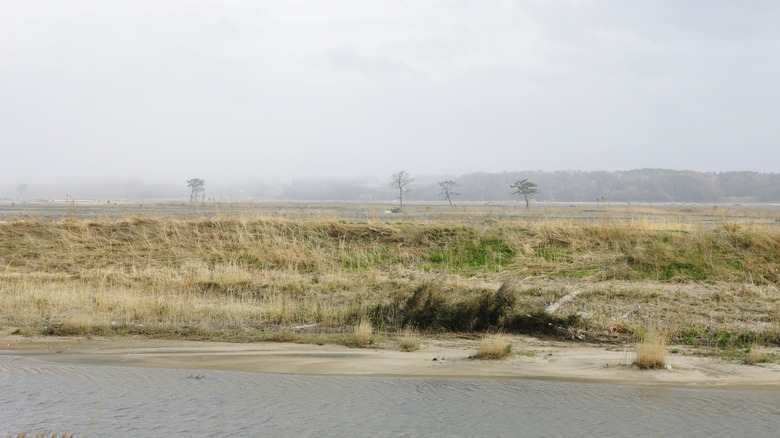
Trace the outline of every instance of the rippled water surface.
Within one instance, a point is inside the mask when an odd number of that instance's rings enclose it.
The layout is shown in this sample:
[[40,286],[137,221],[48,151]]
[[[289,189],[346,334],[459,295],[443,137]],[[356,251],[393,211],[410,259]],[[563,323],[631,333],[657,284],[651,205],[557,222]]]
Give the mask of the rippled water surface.
[[406,378],[331,377],[73,365],[46,362],[16,356],[0,355],[0,438],[16,433],[49,430],[83,435],[93,415],[103,403],[89,431],[89,437],[118,436],[440,436],[586,436],[591,435],[654,436],[776,436],[780,427],[780,392],[692,389],[524,380]]

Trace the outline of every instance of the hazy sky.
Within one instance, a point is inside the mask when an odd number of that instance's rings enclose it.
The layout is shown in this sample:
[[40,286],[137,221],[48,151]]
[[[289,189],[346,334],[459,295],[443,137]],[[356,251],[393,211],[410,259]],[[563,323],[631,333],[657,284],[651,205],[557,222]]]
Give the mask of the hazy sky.
[[651,167],[708,171],[747,170],[778,173],[780,165],[780,2],[774,0],[566,1],[421,1],[93,0],[0,0],[0,144],[3,160],[0,184],[14,187],[21,182],[132,179],[178,181],[186,178],[267,180],[314,177],[385,176],[403,168],[413,174],[451,174],[539,169],[624,170]]

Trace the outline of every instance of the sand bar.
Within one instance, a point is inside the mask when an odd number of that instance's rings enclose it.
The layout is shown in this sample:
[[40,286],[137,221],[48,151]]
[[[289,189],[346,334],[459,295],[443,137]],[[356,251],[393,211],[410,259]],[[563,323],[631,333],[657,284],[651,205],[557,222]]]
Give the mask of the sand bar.
[[623,384],[760,389],[780,391],[780,364],[749,365],[715,358],[670,353],[666,360],[671,369],[641,370],[632,365],[634,354],[630,345],[616,346],[547,341],[525,336],[508,336],[516,351],[523,352],[502,360],[480,360],[469,357],[476,353],[478,341],[469,339],[426,339],[417,352],[401,352],[390,343],[373,348],[351,348],[339,345],[318,345],[275,343],[231,343],[133,338],[36,337],[32,338],[13,335],[6,331],[0,335],[0,348],[3,354],[15,354],[32,360],[99,365],[319,375],[423,377],[506,378],[552,379]]

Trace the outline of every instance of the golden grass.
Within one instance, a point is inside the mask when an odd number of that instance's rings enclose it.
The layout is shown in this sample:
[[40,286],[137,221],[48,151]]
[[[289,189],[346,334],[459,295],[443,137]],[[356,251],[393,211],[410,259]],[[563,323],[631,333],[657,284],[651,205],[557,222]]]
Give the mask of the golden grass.
[[[402,218],[392,216],[392,223],[385,223],[366,213],[362,224],[340,219],[338,208],[323,208],[321,213],[309,214],[300,207],[284,206],[275,216],[244,214],[238,205],[206,217],[177,217],[154,215],[44,221],[12,221],[0,224],[0,326],[19,327],[23,333],[124,335],[137,334],[207,338],[264,339],[270,331],[288,332],[299,326],[314,324],[323,332],[348,333],[357,317],[368,314],[375,325],[393,331],[416,321],[403,321],[397,310],[421,287],[433,283],[448,303],[458,303],[497,289],[506,278],[518,278],[508,317],[540,309],[575,289],[583,292],[556,312],[563,316],[584,310],[592,315],[586,327],[595,333],[630,336],[633,327],[652,315],[676,333],[691,325],[715,332],[725,327],[733,332],[764,330],[766,319],[780,338],[780,317],[777,308],[780,278],[780,230],[772,218],[745,212],[711,211],[704,213],[634,207],[610,209],[593,217],[574,219],[566,214],[587,214],[580,210],[526,209],[435,210],[431,215],[410,207]],[[420,315],[424,315],[425,303],[420,303]]]
[[766,351],[757,343],[753,343],[749,348],[746,359],[745,363],[752,365],[763,362],[767,361],[768,355]]
[[409,352],[419,350],[421,342],[421,337],[419,333],[415,330],[411,328],[406,328],[403,333],[401,339],[399,343],[399,348],[403,351]]
[[364,347],[368,345],[372,340],[373,328],[370,321],[367,319],[363,318],[354,328],[353,334],[354,344],[359,347]]
[[484,336],[480,342],[477,353],[472,357],[479,359],[503,359],[509,356],[512,351],[512,345],[506,340],[505,336],[494,334]]
[[635,345],[636,353],[636,359],[634,364],[641,369],[655,369],[665,367],[666,348],[668,341],[668,337],[667,333],[657,328],[646,330],[644,337]]

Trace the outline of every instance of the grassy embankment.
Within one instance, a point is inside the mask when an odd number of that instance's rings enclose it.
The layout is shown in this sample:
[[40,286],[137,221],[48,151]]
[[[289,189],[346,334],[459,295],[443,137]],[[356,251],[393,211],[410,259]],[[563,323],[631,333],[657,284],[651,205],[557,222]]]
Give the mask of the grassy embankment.
[[[611,219],[605,215],[597,223],[579,224],[565,220],[520,221],[470,218],[466,215],[440,222],[358,223],[322,218],[291,219],[234,215],[214,218],[185,220],[168,217],[69,219],[56,222],[14,221],[0,224],[0,326],[20,328],[18,333],[60,335],[139,335],[246,341],[281,340],[361,344],[401,334],[406,328],[426,332],[514,332],[616,342],[632,340],[646,326],[662,326],[674,343],[707,347],[747,348],[753,345],[777,345],[780,338],[780,229],[777,225],[724,222],[705,226],[651,219]],[[360,320],[371,321],[370,341],[357,339]],[[544,309],[576,290],[577,294],[550,312]]]

